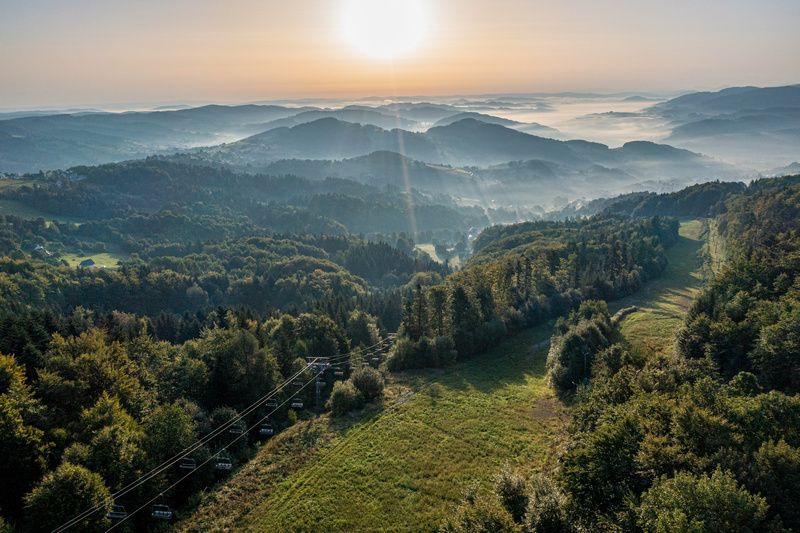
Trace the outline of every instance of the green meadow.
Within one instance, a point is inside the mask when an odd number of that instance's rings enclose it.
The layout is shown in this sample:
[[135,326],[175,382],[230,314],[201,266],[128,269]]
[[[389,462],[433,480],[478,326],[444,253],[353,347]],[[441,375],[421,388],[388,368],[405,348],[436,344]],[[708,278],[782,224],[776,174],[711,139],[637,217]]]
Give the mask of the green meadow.
[[398,374],[392,379],[382,406],[371,406],[355,418],[333,419],[326,417],[300,422],[261,448],[257,456],[223,487],[207,496],[190,519],[178,525],[179,531],[434,531],[460,497],[462,490],[476,483],[486,483],[507,462],[525,472],[551,469],[564,437],[568,414],[545,384],[546,342],[551,332],[550,324],[519,334],[478,359],[462,363],[450,369]]

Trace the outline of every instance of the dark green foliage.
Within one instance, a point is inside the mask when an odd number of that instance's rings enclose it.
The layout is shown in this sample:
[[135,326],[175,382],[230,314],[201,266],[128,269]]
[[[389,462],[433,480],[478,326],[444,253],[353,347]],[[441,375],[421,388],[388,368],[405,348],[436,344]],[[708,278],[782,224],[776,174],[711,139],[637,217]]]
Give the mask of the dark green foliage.
[[158,465],[162,461],[172,457],[194,442],[197,437],[192,418],[177,404],[160,406],[143,421],[146,436],[143,443],[143,448],[147,453],[152,465]]
[[5,512],[19,512],[21,505],[20,496],[32,488],[45,472],[45,462],[49,446],[42,430],[25,423],[20,403],[5,394],[0,394],[0,450],[3,458],[0,462],[0,479],[8,480],[0,485],[0,494]]
[[[426,338],[443,335],[453,338],[458,357],[467,358],[483,352],[516,331],[538,324],[552,317],[571,313],[585,300],[617,298],[636,290],[649,278],[660,274],[665,266],[664,248],[677,241],[678,222],[673,219],[634,219],[599,216],[579,221],[526,223],[487,229],[476,242],[479,251],[461,271],[449,277],[445,284],[428,289],[418,286],[413,296],[404,306],[402,336],[408,337],[412,344],[399,344],[390,361],[390,369],[396,370],[424,366],[439,366],[442,359],[432,357]],[[588,377],[591,361],[587,354],[585,369],[579,371],[572,359],[588,350],[592,354],[608,345],[606,338],[610,331],[608,316],[591,326],[589,318],[602,310],[596,306],[582,311],[587,321],[578,339],[570,342],[558,372],[559,387],[566,388]]]
[[565,519],[564,511],[565,497],[553,480],[544,474],[534,474],[529,481],[514,471],[506,464],[500,472],[493,477],[491,490],[488,494],[480,491],[478,487],[474,486],[463,492],[463,497],[442,524],[439,532],[494,532],[498,531],[540,533],[566,533],[572,530]]
[[677,192],[661,194],[649,193],[651,194],[637,193],[625,195],[611,201],[611,205],[605,208],[604,213],[611,214],[624,214],[641,217],[664,216],[703,218],[716,216],[725,212],[725,203],[728,198],[742,193],[747,188],[744,184],[736,182],[724,182],[714,181],[687,187]]
[[342,416],[351,411],[363,407],[364,397],[360,390],[356,389],[351,379],[344,381],[338,381],[334,383],[332,392],[330,398],[326,404],[326,408],[330,409],[334,416]]
[[800,449],[795,446],[791,446],[782,440],[777,442],[770,440],[763,443],[759,450],[754,454],[752,462],[745,466],[745,473],[747,484],[753,494],[762,495],[769,503],[770,509],[778,515],[785,526],[795,531],[800,530],[800,508],[797,503],[800,499]]
[[[567,320],[559,319],[555,329],[562,332],[553,338],[547,361],[548,375],[557,392],[564,393],[587,381],[591,375],[595,355],[609,345],[608,337],[611,332],[610,316],[605,302],[589,300],[582,303],[578,310],[572,312]],[[617,367],[620,362],[612,362]]]
[[580,445],[570,450],[562,459],[562,468],[559,479],[568,495],[567,509],[581,521],[592,524],[599,516],[610,513],[622,505],[628,493],[638,494],[646,485],[643,479],[637,474],[635,462],[644,434],[640,422],[630,415],[601,426],[585,438]]
[[446,367],[455,362],[458,353],[455,348],[456,344],[450,336],[437,336],[436,338],[422,337],[416,342],[403,338],[398,341],[392,351],[387,363],[388,369],[393,372],[411,368],[422,368],[426,367],[439,368]]
[[636,511],[639,525],[645,533],[718,533],[739,532],[746,533],[770,530],[766,518],[768,505],[764,499],[750,493],[738,484],[732,473],[717,469],[709,476],[704,475],[698,476],[679,472],[672,478],[661,477],[644,495]]
[[565,497],[555,482],[544,474],[534,474],[529,482],[528,504],[526,510],[524,520],[524,526],[529,533],[563,533],[568,531],[563,509],[565,501]]
[[[26,508],[28,517],[27,530],[38,532],[49,532],[86,510],[107,499],[110,493],[99,475],[91,472],[83,467],[68,463],[64,463],[45,477],[26,498]],[[103,512],[97,512],[74,525],[77,530],[88,532],[102,532],[112,525]]]
[[473,488],[466,491],[451,515],[446,518],[439,530],[440,533],[514,533],[519,529],[510,515],[500,502],[498,497],[494,494],[478,494],[477,489]]
[[528,497],[526,483],[525,479],[517,473],[511,470],[507,463],[501,471],[493,479],[493,492],[499,497],[502,504],[510,514],[513,520],[519,523],[525,515],[528,504]]
[[731,198],[728,203],[729,209],[718,224],[726,240],[730,263],[708,286],[694,304],[677,336],[677,348],[684,357],[696,359],[707,357],[714,361],[724,377],[729,379],[742,371],[753,372],[765,388],[792,392],[800,389],[800,339],[796,338],[800,322],[800,289],[795,282],[800,269],[796,222],[800,213],[800,187],[792,179],[782,178],[773,180],[760,180],[747,189],[746,193]]
[[356,390],[363,395],[364,399],[368,402],[380,398],[383,393],[384,385],[384,379],[378,370],[371,367],[363,367],[356,370],[352,375],[350,379]]

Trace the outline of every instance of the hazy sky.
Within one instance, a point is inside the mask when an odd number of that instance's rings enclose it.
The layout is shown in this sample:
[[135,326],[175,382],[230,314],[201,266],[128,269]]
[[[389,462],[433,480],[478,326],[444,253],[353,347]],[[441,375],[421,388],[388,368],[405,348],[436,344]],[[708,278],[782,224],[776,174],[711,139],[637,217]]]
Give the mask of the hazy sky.
[[776,85],[800,82],[800,0],[419,0],[428,20],[420,41],[413,52],[391,59],[375,59],[353,46],[345,36],[343,19],[348,0],[0,0],[0,108],[133,102],[208,101],[235,102],[287,98],[386,95],[433,95],[557,91],[634,91],[715,88],[738,85]]

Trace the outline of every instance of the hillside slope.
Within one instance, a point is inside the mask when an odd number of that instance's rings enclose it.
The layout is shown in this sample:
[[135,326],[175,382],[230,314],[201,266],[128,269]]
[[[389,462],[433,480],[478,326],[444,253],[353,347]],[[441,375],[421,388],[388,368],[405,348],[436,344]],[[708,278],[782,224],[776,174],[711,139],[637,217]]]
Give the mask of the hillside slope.
[[446,370],[401,375],[391,386],[391,396],[382,410],[367,412],[355,421],[332,421],[327,417],[299,424],[261,450],[255,460],[214,494],[206,498],[193,516],[176,526],[175,531],[369,531],[434,531],[461,495],[462,489],[494,472],[507,461],[516,466],[534,465],[540,470],[555,462],[555,452],[562,441],[566,422],[564,409],[544,383],[546,346],[552,327],[546,325],[526,332],[506,342],[479,359]]

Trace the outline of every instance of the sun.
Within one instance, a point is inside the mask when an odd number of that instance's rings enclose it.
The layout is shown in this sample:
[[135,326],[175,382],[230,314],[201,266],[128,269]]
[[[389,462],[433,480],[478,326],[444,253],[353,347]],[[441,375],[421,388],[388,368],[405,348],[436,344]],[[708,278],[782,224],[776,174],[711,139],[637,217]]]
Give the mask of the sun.
[[362,55],[376,59],[393,59],[407,55],[420,45],[427,31],[428,17],[423,0],[347,0],[343,18],[343,31],[345,39]]

